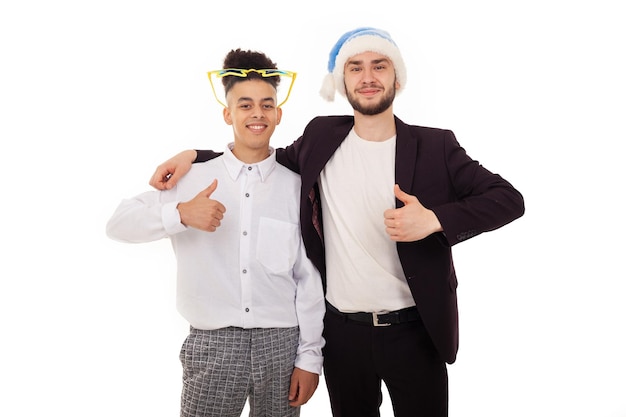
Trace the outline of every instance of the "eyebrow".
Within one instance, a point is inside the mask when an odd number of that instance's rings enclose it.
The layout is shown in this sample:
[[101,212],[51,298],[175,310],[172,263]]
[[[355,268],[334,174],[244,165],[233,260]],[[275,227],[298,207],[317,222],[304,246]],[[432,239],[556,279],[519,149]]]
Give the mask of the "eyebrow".
[[[243,96],[245,97],[240,97],[237,101],[238,103],[246,101],[255,101],[250,97],[249,97]],[[261,102],[269,102],[267,101],[274,103],[275,101],[275,99],[271,97],[267,97],[262,99],[261,98]]]
[[[387,58],[379,58],[381,59],[377,59],[370,61],[370,63],[375,65],[378,64],[385,62],[389,62],[391,61]],[[362,65],[364,64],[364,60],[348,60],[346,65]]]

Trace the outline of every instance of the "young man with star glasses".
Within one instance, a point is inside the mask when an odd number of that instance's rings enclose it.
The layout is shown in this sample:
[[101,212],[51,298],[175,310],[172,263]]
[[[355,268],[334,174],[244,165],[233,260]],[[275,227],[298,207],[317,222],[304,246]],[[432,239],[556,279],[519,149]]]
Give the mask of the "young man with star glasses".
[[[183,371],[183,386],[181,398],[181,416],[240,416],[248,399],[251,416],[297,416],[301,405],[308,401],[317,387],[322,366],[324,299],[320,275],[306,255],[299,225],[299,204],[300,176],[277,163],[270,139],[282,116],[282,108],[291,90],[296,73],[276,69],[276,65],[264,54],[237,49],[229,52],[224,61],[224,69],[208,72],[216,99],[224,106],[223,115],[225,122],[232,126],[234,139],[222,153],[213,153],[205,162],[195,165],[184,179],[170,190],[146,192],[130,199],[123,200],[107,224],[107,234],[113,239],[125,242],[146,242],[164,238],[170,238],[177,260],[177,309],[192,326],[180,352]],[[277,86],[285,76],[291,81],[285,100],[277,101]],[[215,92],[214,80],[219,80],[224,88],[224,103]]]

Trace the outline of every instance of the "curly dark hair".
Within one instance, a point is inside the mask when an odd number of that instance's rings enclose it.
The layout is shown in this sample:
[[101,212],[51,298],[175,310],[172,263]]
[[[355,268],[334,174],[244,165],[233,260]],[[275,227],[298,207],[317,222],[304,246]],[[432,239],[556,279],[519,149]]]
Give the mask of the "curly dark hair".
[[[277,69],[276,64],[265,54],[260,52],[248,50],[242,50],[238,48],[229,52],[226,56],[224,60],[223,68],[254,69]],[[260,79],[270,84],[276,89],[280,81],[280,77],[276,76],[268,77],[263,77],[259,74],[251,71],[246,78],[234,76],[226,76],[221,79],[227,94],[235,83],[243,81],[247,79]]]

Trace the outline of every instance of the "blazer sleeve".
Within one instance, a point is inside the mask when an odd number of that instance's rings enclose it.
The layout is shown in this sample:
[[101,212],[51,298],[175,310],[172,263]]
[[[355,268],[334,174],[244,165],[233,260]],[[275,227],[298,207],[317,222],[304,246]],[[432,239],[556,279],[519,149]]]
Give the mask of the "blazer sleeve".
[[451,131],[446,131],[443,144],[444,160],[455,198],[450,201],[430,208],[434,211],[442,226],[447,242],[450,246],[473,237],[483,232],[494,230],[505,225],[522,216],[525,210],[524,201],[522,195],[513,185],[497,174],[492,173],[478,162],[469,157],[464,149],[460,145]]
[[196,150],[197,156],[196,154],[196,159],[192,163],[205,162],[223,154],[223,152],[217,152],[210,150]]
[[[310,139],[319,137],[319,130],[326,127],[320,122],[324,119],[320,117],[315,117],[306,126],[301,136],[290,145],[283,149],[276,149],[276,157],[278,162],[292,171],[298,174],[302,175],[302,171],[306,165],[306,161],[307,155],[311,155],[313,151],[312,147],[316,141]],[[309,137],[309,140],[304,139]]]

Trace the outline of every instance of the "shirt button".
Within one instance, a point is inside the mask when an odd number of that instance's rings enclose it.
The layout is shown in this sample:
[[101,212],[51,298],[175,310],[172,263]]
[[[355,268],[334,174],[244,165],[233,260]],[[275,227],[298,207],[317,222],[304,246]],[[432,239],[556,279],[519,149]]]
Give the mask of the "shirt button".
[[245,312],[249,312],[251,310],[249,308],[245,308]]
[[250,165],[247,169],[249,170],[247,171],[251,171],[252,169],[252,168]]
[[249,193],[245,193],[245,197],[249,197],[251,195]]
[[246,274],[247,273],[247,269],[243,269],[242,272],[242,273]]
[[247,231],[244,231],[243,234],[245,236],[247,236]]

